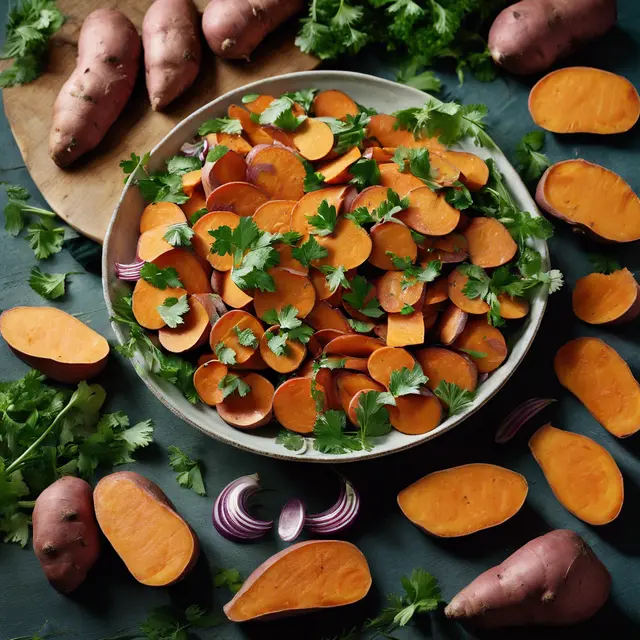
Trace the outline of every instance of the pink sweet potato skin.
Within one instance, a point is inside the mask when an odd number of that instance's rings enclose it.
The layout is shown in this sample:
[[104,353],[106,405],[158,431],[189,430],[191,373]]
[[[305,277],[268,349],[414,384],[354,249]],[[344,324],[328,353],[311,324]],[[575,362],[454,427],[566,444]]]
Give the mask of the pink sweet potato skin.
[[577,534],[568,530],[555,530],[531,541],[510,556],[500,565],[490,569],[478,577],[453,598],[445,610],[446,617],[486,628],[517,626],[534,624],[541,625],[570,625],[590,618],[600,609],[609,596],[611,585],[610,574],[591,549]]
[[156,0],[146,12],[142,27],[142,39],[144,50],[144,59],[147,88],[152,108],[156,110],[161,110],[187,90],[198,76],[201,60],[201,49],[199,16],[192,0]]
[[568,55],[585,42],[602,36],[614,25],[617,19],[616,0],[523,0],[506,8],[496,17],[489,34],[489,50],[495,62],[515,74],[530,74],[542,72],[552,66],[557,59]]
[[260,42],[272,31],[286,20],[302,10],[305,4],[302,0],[211,0],[203,13],[202,26],[205,37],[212,51],[221,58],[230,59],[247,59]]
[[96,147],[120,114],[131,94],[138,74],[141,51],[140,39],[135,27],[128,18],[116,10],[103,8],[91,13],[84,22],[79,36],[77,66],[60,91],[54,104],[53,119],[49,142],[50,156],[58,166],[65,167],[87,152]]
[[93,508],[93,492],[91,486],[82,479],[67,476],[58,480],[43,491],[37,499],[33,513],[33,548],[48,580],[55,589],[63,593],[74,591],[85,580],[87,573],[97,560],[100,550],[100,541],[99,530]]

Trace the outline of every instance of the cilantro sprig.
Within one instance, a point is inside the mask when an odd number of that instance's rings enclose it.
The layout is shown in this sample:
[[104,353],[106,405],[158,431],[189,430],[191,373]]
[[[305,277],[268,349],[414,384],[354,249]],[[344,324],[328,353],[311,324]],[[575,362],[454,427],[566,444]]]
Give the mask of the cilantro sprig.
[[279,98],[273,100],[267,108],[260,114],[251,114],[252,120],[256,120],[260,125],[273,125],[287,131],[294,131],[306,120],[307,116],[296,116],[294,112],[294,101],[285,94]]
[[238,375],[231,373],[229,373],[222,378],[217,387],[223,392],[223,399],[235,393],[236,393],[241,397],[245,397],[251,390],[250,385]]
[[410,203],[408,197],[401,198],[392,188],[387,189],[387,198],[377,207],[373,211],[369,211],[366,207],[358,207],[344,216],[353,221],[360,226],[367,224],[374,223],[399,222],[395,217],[395,215],[408,208]]
[[156,288],[163,290],[167,288],[181,288],[183,285],[179,278],[178,273],[175,268],[171,267],[162,268],[158,267],[152,262],[146,262],[142,267],[140,271],[141,278]]
[[336,292],[341,287],[349,290],[351,286],[346,277],[346,269],[341,265],[337,267],[329,265],[321,265],[319,268],[322,273],[325,274],[327,286],[332,294]]
[[349,173],[353,176],[349,183],[356,186],[359,191],[367,187],[380,184],[381,176],[378,164],[375,160],[361,157],[353,164],[349,168]]
[[157,309],[159,314],[168,327],[175,328],[179,325],[184,324],[184,316],[189,310],[189,304],[186,294],[178,298],[172,296],[165,299],[162,305],[158,305]]
[[532,182],[538,180],[551,163],[548,157],[544,154],[540,152],[544,145],[545,141],[545,132],[541,130],[537,130],[528,133],[523,137],[517,145],[515,153],[518,164],[517,168],[522,177],[525,182]]
[[434,394],[448,407],[448,416],[450,417],[463,411],[471,405],[475,397],[475,392],[464,389],[454,383],[450,383],[442,379],[434,390]]
[[357,275],[349,281],[350,291],[343,294],[343,299],[355,309],[364,315],[371,318],[381,318],[385,313],[380,307],[379,299],[376,296],[370,297],[370,293],[374,288],[363,276]]
[[618,260],[608,255],[592,253],[588,254],[588,258],[593,267],[594,272],[600,273],[608,275],[622,268]]
[[221,118],[215,118],[207,120],[201,124],[198,130],[198,134],[201,136],[205,136],[209,134],[220,133],[224,133],[232,135],[238,135],[242,134],[242,126],[240,120],[233,118],[223,117]]
[[[299,312],[297,308],[291,305],[286,305],[281,310],[270,309],[262,315],[262,320],[273,327],[267,330],[268,337],[267,344],[270,350],[277,356],[282,356],[287,355],[287,340],[294,340],[306,345],[313,334],[313,329],[301,321],[298,317]],[[279,327],[278,331],[273,330],[274,325]]]
[[284,93],[282,97],[288,98],[303,108],[308,113],[311,111],[313,102],[315,95],[319,90],[311,87],[306,89],[298,90],[297,91]]
[[434,260],[418,265],[414,265],[409,257],[400,257],[390,251],[385,252],[390,258],[395,267],[403,271],[403,277],[401,281],[401,285],[403,290],[420,283],[428,283],[433,281],[441,274],[442,264],[440,260]]
[[199,461],[193,459],[175,445],[168,446],[169,463],[173,471],[177,472],[176,480],[179,486],[190,489],[201,496],[206,496],[206,490],[203,479]]
[[330,235],[333,231],[337,222],[337,211],[335,206],[329,204],[327,200],[323,200],[318,207],[316,214],[306,216],[310,229],[311,234],[319,236],[325,236]]
[[425,375],[420,365],[417,362],[412,369],[406,367],[392,371],[389,384],[389,391],[385,392],[381,392],[378,398],[378,403],[396,406],[396,398],[406,395],[416,395],[420,393],[420,388],[428,382],[429,378]]
[[31,270],[28,282],[30,287],[37,293],[44,298],[50,300],[58,299],[64,296],[66,288],[66,278],[71,275],[78,275],[83,272],[52,273],[48,274],[41,271],[39,267],[33,266]]

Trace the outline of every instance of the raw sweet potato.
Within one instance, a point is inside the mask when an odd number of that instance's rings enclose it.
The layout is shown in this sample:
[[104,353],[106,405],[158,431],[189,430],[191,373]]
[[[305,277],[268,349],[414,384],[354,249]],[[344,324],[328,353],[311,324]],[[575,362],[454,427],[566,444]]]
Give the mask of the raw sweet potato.
[[207,405],[214,406],[223,401],[223,393],[219,385],[228,372],[227,366],[213,359],[215,355],[209,354],[207,361],[203,362],[196,370],[193,378],[194,386],[200,399]]
[[347,115],[355,116],[359,114],[359,109],[357,105],[349,96],[342,92],[337,90],[325,90],[319,92],[315,97],[312,104],[313,113],[317,117],[326,117],[344,120]]
[[98,482],[93,493],[96,517],[101,530],[134,577],[140,582],[148,586],[169,586],[184,577],[194,566],[199,554],[199,546],[197,538],[190,526],[180,517],[167,497],[159,487],[145,477],[129,470],[108,475]]
[[90,13],[83,23],[78,42],[78,54],[76,68],[62,87],[55,101],[49,144],[49,155],[58,166],[65,167],[98,145],[122,111],[130,96],[137,78],[140,60],[141,48],[140,38],[135,27],[127,17],[114,9],[102,8]]
[[[273,399],[273,409],[276,418],[281,425],[292,431],[300,433],[312,433],[316,421],[317,413],[316,402],[312,395],[312,380],[307,377],[296,377],[283,382],[276,390]],[[325,395],[325,391],[323,386],[316,382],[316,393]]]
[[160,329],[165,326],[165,322],[158,311],[158,307],[162,305],[167,298],[179,298],[187,293],[182,287],[159,289],[150,284],[146,280],[140,279],[136,283],[133,293],[132,304],[132,311],[137,322],[143,327],[147,329],[154,330]]
[[309,314],[314,306],[316,298],[315,290],[310,279],[306,276],[289,269],[277,267],[268,270],[275,283],[275,292],[256,290],[254,294],[254,303],[256,315],[262,318],[266,312],[272,309],[279,311],[289,305],[294,306],[297,310],[297,316],[302,319]]
[[185,215],[178,205],[168,202],[161,202],[147,205],[143,211],[140,221],[140,225],[139,229],[141,234],[154,228],[159,227],[165,227],[169,225],[187,222]]
[[[460,212],[447,203],[444,194],[435,192],[418,180],[420,186],[408,192],[409,208],[399,213],[396,217],[417,232],[423,234],[435,236],[443,236],[452,232],[456,229],[460,218]],[[398,174],[403,177],[407,174]],[[484,220],[488,218],[480,218]]]
[[455,349],[467,352],[476,365],[480,373],[490,373],[499,367],[507,357],[508,351],[505,339],[499,329],[488,324],[486,318],[471,318],[467,323],[463,331],[453,344]]
[[640,98],[632,83],[618,75],[598,69],[586,67],[570,67],[553,71],[540,80],[532,89],[529,98],[529,110],[535,123],[544,129],[557,133],[577,133],[614,134],[628,131],[635,125],[640,115]]
[[495,19],[489,33],[489,50],[494,61],[513,73],[520,74],[532,74],[545,71],[559,59],[568,55],[584,43],[602,36],[617,22],[616,0],[572,0],[568,2],[560,0],[523,0],[504,9]]
[[96,376],[105,368],[110,350],[108,342],[99,334],[76,318],[58,309],[51,307],[31,307],[23,306],[6,310],[0,316],[0,333],[15,355],[50,378],[59,382],[74,384]]
[[211,349],[215,354],[217,345],[222,343],[224,347],[234,350],[236,363],[240,364],[247,361],[256,351],[259,345],[249,346],[240,343],[239,334],[242,330],[250,329],[257,340],[261,340],[264,330],[259,320],[251,314],[240,310],[233,310],[223,315],[213,326],[211,330],[209,340]]
[[529,442],[529,447],[534,457],[540,466],[555,496],[566,509],[582,520],[592,525],[604,525],[614,520],[620,513],[624,498],[623,480],[622,475],[614,459],[606,449],[590,438],[583,435],[567,432],[547,424],[536,431]]
[[365,557],[352,543],[336,540],[315,540],[295,544],[274,555],[252,573],[232,600],[224,606],[225,613],[232,622],[241,622],[286,613],[291,615],[355,603],[366,596],[371,586],[372,580]]
[[523,505],[528,491],[528,485],[524,477],[513,471],[492,464],[474,463],[438,471],[425,476],[399,493],[398,503],[403,513],[409,520],[428,533],[440,537],[457,537],[471,534],[501,524],[515,515]]
[[559,381],[580,400],[600,424],[615,436],[622,438],[632,435],[640,429],[640,385],[633,375],[628,365],[614,349],[598,338],[579,338],[566,343],[557,353],[554,360],[554,368]]
[[477,217],[472,219],[463,234],[467,241],[470,261],[475,265],[485,268],[491,268],[500,266],[512,260],[518,248],[516,243],[505,226],[495,218],[485,217]]
[[577,534],[568,530],[554,530],[527,543],[499,565],[484,572],[454,597],[445,609],[445,613],[448,618],[486,628],[507,627],[522,625],[570,625],[591,618],[607,600],[611,587],[610,574],[591,549]]
[[572,295],[572,304],[575,315],[582,320],[590,324],[624,323],[635,319],[640,313],[640,286],[630,271],[625,268],[609,274],[593,273],[578,280]]
[[372,249],[368,259],[370,263],[379,268],[388,271],[398,270],[388,254],[389,251],[399,257],[408,258],[411,262],[415,262],[418,252],[418,248],[411,235],[411,231],[408,227],[392,222],[375,224],[369,231],[372,243]]
[[213,190],[206,200],[206,205],[209,211],[230,211],[242,217],[248,217],[252,216],[260,206],[264,204],[270,199],[268,195],[252,184],[245,182],[230,182],[222,185]]
[[283,22],[302,10],[304,3],[300,0],[243,0],[239,2],[232,0],[211,0],[204,11],[202,19],[202,28],[209,47],[217,56],[227,59],[249,59],[250,55],[265,37]]
[[408,435],[420,435],[433,430],[438,426],[442,418],[442,407],[437,398],[428,390],[422,389],[420,393],[398,397],[396,401],[396,406],[387,406],[391,424],[396,430]]
[[183,323],[174,328],[166,327],[161,328],[158,333],[158,339],[163,348],[172,353],[181,353],[198,348],[206,343],[210,332],[210,326],[209,315],[204,306],[203,306],[194,295],[189,296],[189,310],[183,317]]
[[50,584],[57,590],[63,593],[71,592],[81,585],[87,574],[98,558],[100,551],[100,535],[93,508],[93,490],[86,481],[72,476],[65,476],[53,483],[38,496],[32,515],[34,551]]
[[427,347],[416,352],[416,358],[421,366],[425,375],[429,378],[427,385],[429,389],[435,389],[442,380],[449,382],[469,391],[476,391],[478,372],[476,366],[470,358],[465,355],[440,347]]
[[415,367],[415,361],[412,355],[406,349],[391,347],[384,347],[375,351],[368,357],[367,368],[370,376],[378,382],[388,388],[392,372],[399,371],[404,368],[411,370]]
[[271,421],[273,410],[274,386],[264,377],[255,373],[247,373],[240,376],[250,387],[249,393],[244,396],[234,393],[228,396],[216,406],[219,416],[227,423],[240,429],[253,429],[265,425]]
[[306,176],[306,171],[299,157],[289,149],[279,146],[269,146],[258,150],[254,149],[255,155],[248,161],[247,176],[248,182],[252,183],[272,199],[281,200],[299,200],[304,194],[303,184]]
[[199,17],[196,8],[191,0],[155,0],[146,12],[142,27],[142,37],[147,90],[153,110],[160,110],[184,93],[193,83],[199,72],[201,57],[201,48],[199,28]]
[[605,168],[580,159],[562,161],[549,167],[538,184],[536,192],[536,201],[542,209],[598,239],[611,242],[630,242],[640,239],[640,200],[627,183],[619,176]]
[[388,346],[399,347],[403,347],[413,345],[420,345],[424,343],[425,329],[424,317],[421,310],[419,309],[407,315],[399,313],[389,313],[387,319],[387,334],[386,341]]

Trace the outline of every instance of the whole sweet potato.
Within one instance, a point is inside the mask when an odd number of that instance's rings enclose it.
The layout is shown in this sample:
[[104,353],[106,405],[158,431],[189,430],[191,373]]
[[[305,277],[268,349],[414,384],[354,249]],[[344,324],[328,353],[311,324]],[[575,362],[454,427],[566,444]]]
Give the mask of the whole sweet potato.
[[33,548],[47,578],[53,587],[63,593],[71,592],[83,582],[88,572],[97,560],[100,549],[99,531],[93,509],[92,487],[82,479],[68,476],[60,479],[43,491],[37,499],[32,516],[33,526]]
[[303,0],[211,0],[203,14],[202,28],[210,48],[218,56],[228,59],[248,58],[261,41],[272,31],[291,16],[301,11],[304,6]]
[[489,48],[494,61],[513,73],[520,74],[532,74],[546,70],[558,59],[570,54],[579,46],[585,42],[602,36],[615,24],[617,17],[616,0],[523,0],[504,9],[495,19],[489,33]]
[[50,156],[58,166],[64,167],[97,146],[123,109],[131,94],[138,74],[141,49],[140,39],[135,27],[126,16],[116,10],[103,8],[92,12],[84,22],[79,36],[77,66],[60,91],[54,105],[52,128],[49,143]]
[[509,557],[500,565],[492,568],[482,574],[455,596],[445,610],[446,616],[456,620],[472,622],[476,626],[490,628],[533,624],[546,625],[570,625],[590,618],[600,609],[609,596],[611,585],[610,574],[588,545],[574,532],[567,530],[555,530],[529,542]]
[[162,109],[186,91],[193,83],[199,71],[201,59],[201,47],[198,23],[198,14],[192,0],[155,0],[145,14],[142,29],[146,83],[151,105],[154,110]]

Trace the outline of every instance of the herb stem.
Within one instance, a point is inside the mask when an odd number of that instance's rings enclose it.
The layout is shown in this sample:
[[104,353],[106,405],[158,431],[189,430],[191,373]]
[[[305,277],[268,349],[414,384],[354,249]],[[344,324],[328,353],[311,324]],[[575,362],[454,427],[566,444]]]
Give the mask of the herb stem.
[[27,205],[22,206],[22,213],[30,213],[48,217],[53,218],[58,217],[54,212],[40,208]]
[[17,503],[18,507],[24,508],[27,509],[33,509],[35,506],[35,501],[18,501]]

